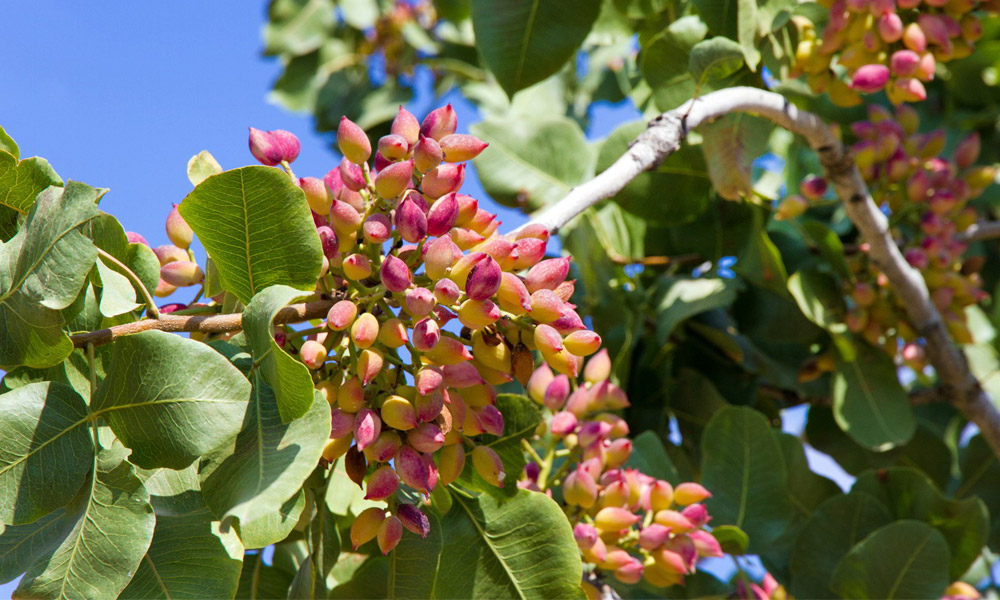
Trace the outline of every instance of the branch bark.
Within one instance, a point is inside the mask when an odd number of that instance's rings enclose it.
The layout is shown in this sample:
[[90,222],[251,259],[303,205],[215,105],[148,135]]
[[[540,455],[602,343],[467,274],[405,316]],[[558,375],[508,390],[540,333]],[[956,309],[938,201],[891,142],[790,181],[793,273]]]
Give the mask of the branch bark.
[[[109,343],[120,337],[150,330],[158,330],[168,332],[228,333],[242,330],[242,313],[202,316],[195,315],[185,316],[163,314],[157,319],[150,319],[124,324],[101,330],[69,336],[76,347],[83,348],[89,344],[98,345]],[[306,321],[324,317],[335,302],[331,299],[290,305],[279,310],[273,320],[274,324],[286,324]]]
[[956,237],[959,241],[970,242],[996,238],[1000,237],[1000,221],[982,221],[973,225],[963,232],[957,234]]
[[889,233],[887,218],[874,203],[850,153],[822,119],[811,113],[800,110],[779,94],[754,88],[736,87],[713,92],[692,100],[653,119],[624,155],[592,180],[575,188],[560,201],[544,210],[530,222],[546,225],[553,234],[588,208],[600,201],[614,196],[639,174],[658,165],[678,149],[689,131],[724,115],[737,112],[757,114],[804,138],[818,154],[826,176],[833,185],[849,217],[870,247],[869,253],[876,266],[886,274],[917,332],[926,340],[928,356],[938,375],[942,394],[968,419],[976,424],[996,455],[1000,457],[1000,415],[970,370],[966,357],[949,335],[939,312],[930,300],[928,289],[922,275],[907,263]]

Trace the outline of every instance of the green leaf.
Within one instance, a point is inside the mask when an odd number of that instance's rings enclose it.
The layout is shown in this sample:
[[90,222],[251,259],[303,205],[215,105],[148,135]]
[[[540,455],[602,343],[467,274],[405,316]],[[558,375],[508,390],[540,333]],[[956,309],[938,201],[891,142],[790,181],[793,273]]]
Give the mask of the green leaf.
[[109,450],[101,450],[94,461],[94,471],[81,493],[67,508],[67,517],[72,518],[72,527],[50,554],[28,568],[13,597],[48,598],[114,598],[123,590],[136,571],[152,539],[155,519],[148,495],[132,466],[124,460],[125,449],[119,447]]
[[91,402],[92,411],[103,415],[123,445],[132,449],[131,462],[144,468],[167,467],[177,469],[186,467],[199,457],[235,436],[240,430],[246,416],[251,387],[240,371],[222,356],[203,343],[156,330],[123,337],[116,342],[106,376]]
[[155,254],[150,247],[140,243],[130,243],[126,252],[125,264],[134,272],[148,291],[152,294],[156,287],[159,280],[159,274],[160,264]]
[[1000,514],[1000,464],[990,448],[980,434],[971,439],[961,455],[961,471],[962,475],[959,486],[954,493],[956,499],[972,496],[979,497],[985,504],[991,516],[989,544],[992,549],[1000,548],[1000,519],[995,517]]
[[336,21],[335,5],[333,0],[279,0],[268,4],[268,22],[264,32],[265,44],[265,54],[270,55],[289,53],[295,55],[307,53],[319,47],[327,40]]
[[170,516],[157,515],[152,542],[134,577],[118,598],[122,599],[187,598],[231,598],[236,590],[242,566],[243,548],[235,532],[222,533],[210,510],[206,506],[184,515]]
[[17,235],[0,246],[0,330],[5,332],[5,340],[0,346],[0,369],[9,370],[20,365],[38,368],[48,367],[65,359],[73,351],[73,345],[64,331],[65,319],[61,312],[75,301],[86,281],[97,254],[94,244],[79,229],[99,215],[96,204],[97,191],[85,185],[72,182],[65,188],[52,187],[41,195]]
[[356,29],[363,30],[374,26],[380,14],[379,8],[376,0],[341,0],[338,4],[345,22]]
[[738,71],[744,64],[743,50],[739,44],[725,37],[715,37],[699,42],[692,47],[689,56],[689,69],[693,78],[699,85],[710,79],[722,79],[731,75]]
[[831,497],[820,505],[802,528],[789,555],[790,559],[789,567],[792,576],[791,591],[795,597],[810,598],[835,598],[839,597],[830,589],[830,579],[840,559],[858,542],[879,528],[892,522],[892,517],[882,503],[867,493],[853,492],[846,495],[842,494]]
[[924,523],[904,520],[883,527],[860,542],[840,561],[831,578],[831,588],[843,597],[851,598],[894,599],[939,599],[950,582],[946,567],[949,557],[948,546],[939,532]]
[[99,257],[96,261],[96,267],[102,284],[99,307],[102,314],[107,317],[113,317],[132,312],[143,305],[135,302],[136,298],[135,290],[128,278],[105,265],[104,260]]
[[685,320],[697,314],[730,305],[736,299],[738,286],[730,280],[718,278],[681,279],[662,275],[658,280],[654,289],[653,305],[657,310],[657,339],[660,344],[665,344],[677,326]]
[[[526,461],[520,441],[533,435],[542,420],[542,416],[538,405],[525,396],[514,394],[498,394],[496,404],[504,419],[504,429],[502,438],[486,434],[481,436],[482,443],[493,449],[501,459],[509,481],[513,481],[524,469]],[[510,497],[516,494],[518,490],[517,486],[509,483],[499,489],[483,479],[474,468],[471,460],[467,460],[465,468],[458,481],[464,487],[500,497]]]
[[271,515],[297,494],[303,483],[317,465],[330,430],[330,407],[320,396],[302,418],[286,423],[282,422],[274,392],[259,375],[255,374],[247,425],[231,443],[217,449],[206,456],[201,468],[202,490],[206,503],[225,524],[232,519],[238,519],[241,525]]
[[292,577],[283,571],[273,566],[264,564],[262,553],[246,554],[243,561],[238,587],[234,596],[239,599],[252,600],[271,600],[285,598],[291,583]]
[[256,549],[263,548],[286,538],[294,529],[307,505],[304,491],[300,491],[285,502],[276,510],[246,523],[240,522],[239,527],[239,536],[244,546],[248,549]]
[[768,235],[765,229],[761,226],[757,231],[756,235],[752,236],[746,247],[741,254],[734,268],[743,278],[780,296],[788,297],[788,277],[780,252]]
[[786,433],[775,431],[774,435],[780,444],[788,476],[789,497],[794,507],[805,517],[809,517],[819,505],[828,498],[835,495],[840,495],[840,488],[832,481],[812,471],[808,463],[802,443],[796,437]]
[[261,166],[251,166],[229,171],[207,178],[186,197],[179,207],[179,211],[201,241],[217,267],[223,288],[233,293],[245,305],[258,292],[272,285],[282,284],[308,291],[313,290],[322,265],[322,251],[318,235],[303,193],[286,174],[277,169]]
[[373,501],[364,499],[365,492],[362,488],[352,481],[347,474],[343,460],[338,460],[333,467],[327,500],[330,509],[335,515],[349,517],[356,516],[369,507],[381,505]]
[[[688,222],[704,211],[709,204],[712,186],[706,169],[705,158],[696,146],[685,145],[673,153],[656,169],[639,174],[626,187],[613,197],[614,202],[630,213],[653,223],[675,226]],[[603,172],[622,156],[646,127],[646,121],[636,121],[621,125],[612,132],[600,146],[597,159],[596,172]],[[669,190],[669,196],[664,195],[664,190]]]
[[600,11],[601,0],[472,0],[472,20],[477,46],[485,62],[509,96],[558,72],[574,55],[589,32]]
[[633,468],[647,475],[670,482],[674,486],[682,482],[675,466],[667,454],[663,443],[657,434],[651,430],[646,430],[632,440],[632,451],[626,462],[626,466]]
[[640,69],[643,77],[652,89],[655,105],[662,111],[671,110],[695,96],[696,82],[690,71],[689,61],[691,52],[695,45],[704,39],[708,31],[707,27],[697,16],[689,15],[678,19],[652,38],[641,42]]
[[722,525],[712,528],[711,533],[718,541],[722,549],[726,554],[739,555],[745,554],[749,545],[749,538],[746,533],[737,527],[730,525]]
[[34,563],[41,558],[50,555],[72,526],[72,521],[67,515],[65,510],[60,508],[30,523],[21,525],[10,525],[0,530],[0,584],[14,580],[23,573]]
[[330,501],[336,496],[331,483],[326,486],[324,496],[316,500],[316,513],[310,525],[310,546],[313,550],[313,555],[317,570],[317,587],[321,583],[324,590],[334,586],[328,586],[334,568],[337,564],[341,548],[341,537],[339,532],[337,516],[331,507]]
[[63,182],[45,159],[34,157],[20,161],[14,156],[0,149],[0,204],[9,207],[22,214],[27,214],[36,200],[37,195],[50,186],[62,186]]
[[256,294],[244,311],[243,320],[246,336],[249,342],[254,362],[258,363],[264,378],[274,392],[282,420],[286,422],[304,415],[312,404],[315,391],[308,368],[300,361],[287,354],[274,340],[272,322],[276,313],[286,305],[305,296],[301,292],[286,286],[272,286]]
[[19,149],[14,139],[0,126],[0,150],[9,154],[16,159],[19,159]]
[[[730,114],[699,127],[698,132],[703,136],[702,147],[710,178],[718,195],[729,200],[739,200],[753,196],[752,162],[767,150],[767,142],[774,125],[764,119],[742,114]],[[761,220],[757,222],[758,228],[762,229]],[[696,56],[692,53],[692,62]],[[701,42],[700,46],[709,42]]]
[[757,0],[738,0],[738,10],[737,39],[744,58],[750,69],[755,71],[761,59],[761,53],[756,46],[756,42],[760,19],[758,12]]
[[486,495],[474,498],[453,492],[454,507],[442,518],[431,512],[431,531],[426,539],[406,534],[390,557],[389,597],[439,599],[462,598],[583,598],[580,586],[582,566],[569,524],[558,505],[545,495],[520,490],[509,499],[497,499]]
[[811,321],[829,332],[840,354],[847,360],[855,360],[856,351],[844,320],[847,310],[840,287],[835,278],[812,265],[794,272],[787,280],[788,289],[803,314]]
[[750,539],[750,553],[758,553],[778,538],[791,520],[792,512],[785,469],[780,447],[765,417],[755,410],[745,407],[728,407],[716,413],[706,428],[702,440],[702,484],[714,494],[706,503],[715,525],[732,524],[746,532]]
[[923,473],[909,467],[892,467],[884,470],[866,472],[859,477],[851,491],[864,491],[879,499],[893,514],[896,519],[913,519],[927,523],[938,530],[944,537],[950,548],[950,561],[948,565],[949,580],[958,579],[976,560],[988,538],[989,518],[985,505],[977,498],[967,498],[963,500],[948,500]]
[[504,205],[519,207],[530,212],[557,201],[567,194],[573,186],[587,179],[592,172],[593,156],[587,146],[583,131],[574,121],[564,117],[532,117],[517,115],[501,119],[490,119],[470,127],[472,133],[491,145],[473,160],[480,181],[491,198]]
[[812,240],[820,254],[840,277],[844,279],[850,278],[850,273],[846,262],[844,247],[838,235],[832,229],[822,222],[813,220],[805,220],[799,224]]
[[203,150],[192,157],[187,164],[187,176],[192,185],[197,186],[206,179],[211,176],[219,174],[223,172],[222,167],[212,154],[205,150]]
[[832,390],[834,415],[839,426],[860,445],[875,451],[884,451],[907,443],[913,436],[916,430],[916,421],[906,393],[900,385],[893,362],[885,353],[859,342],[856,346],[858,354],[857,360],[846,362],[838,357]]
[[88,419],[87,408],[83,398],[67,385],[51,382],[40,382],[23,386],[0,396],[0,488],[0,524],[29,523],[70,502],[84,483],[93,455],[93,445],[90,433],[84,425]]
[[[347,577],[336,579],[339,585],[331,591],[329,598],[333,599],[354,600],[368,599],[375,600],[382,600],[386,598],[392,598],[388,590],[389,570],[389,557],[373,556],[366,560],[359,566],[352,564],[353,570],[347,573]],[[403,539],[409,537],[404,534]]]

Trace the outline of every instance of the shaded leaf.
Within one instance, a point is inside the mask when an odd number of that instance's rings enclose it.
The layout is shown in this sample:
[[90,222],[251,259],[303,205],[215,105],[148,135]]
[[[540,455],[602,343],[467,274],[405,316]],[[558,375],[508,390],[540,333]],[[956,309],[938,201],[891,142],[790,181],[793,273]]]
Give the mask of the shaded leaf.
[[116,341],[106,376],[91,402],[93,412],[103,415],[121,442],[133,450],[130,461],[144,468],[167,467],[177,469],[186,467],[199,457],[235,436],[243,425],[250,395],[250,385],[240,372],[223,357],[205,344],[160,331],[152,330],[124,337]]
[[711,533],[718,541],[722,549],[726,554],[737,555],[745,554],[749,546],[749,538],[746,533],[737,527],[732,525],[723,525],[712,528]]
[[654,289],[653,304],[657,309],[657,339],[661,345],[666,343],[676,327],[683,321],[699,313],[727,306],[736,299],[738,285],[734,281],[718,278],[683,279],[664,276],[659,278]]
[[692,48],[706,37],[708,29],[698,16],[688,15],[678,19],[652,38],[642,41],[640,69],[643,77],[652,89],[654,102],[661,111],[671,110],[695,96],[697,83],[690,71],[689,61]]
[[457,482],[465,487],[500,497],[510,497],[516,494],[519,488],[513,483],[524,469],[526,462],[521,441],[533,435],[542,421],[542,416],[538,405],[525,396],[514,394],[499,394],[496,399],[496,405],[504,419],[504,429],[502,438],[485,434],[481,436],[481,443],[493,449],[501,459],[506,475],[504,487],[498,488],[483,479],[473,467],[471,459],[466,461],[466,467]]
[[903,520],[883,527],[860,542],[840,561],[831,578],[831,587],[838,593],[847,598],[896,599],[935,599],[941,597],[950,580],[945,566],[948,562],[948,546],[940,533],[927,525],[916,521]]
[[472,21],[478,47],[485,62],[509,96],[556,73],[571,59],[589,32],[600,11],[601,0],[472,0]]
[[246,554],[244,558],[238,586],[235,597],[247,600],[269,600],[282,599],[286,597],[292,577],[275,567],[265,564],[261,552],[251,554]]
[[720,79],[730,76],[739,70],[744,65],[744,55],[741,45],[725,37],[715,37],[699,42],[692,47],[689,56],[689,69],[694,80],[699,84],[710,79]]
[[654,431],[646,430],[633,439],[632,451],[626,462],[626,466],[637,469],[638,471],[655,478],[667,481],[673,485],[681,484],[681,479],[673,463],[667,454],[662,441]]
[[99,212],[95,204],[98,192],[87,185],[72,182],[65,188],[52,187],[39,196],[25,223],[16,235],[0,247],[0,333],[0,369],[8,370],[20,365],[42,368],[57,364],[72,352],[73,346],[63,329],[66,320],[60,311],[70,306],[77,299],[98,253],[92,242],[79,229],[98,216]]
[[744,407],[728,407],[716,413],[706,428],[702,440],[702,484],[714,494],[706,503],[709,513],[713,515],[713,524],[732,524],[745,531],[750,538],[750,552],[758,553],[779,537],[791,520],[792,508],[789,497],[787,478],[780,447],[763,415],[752,409]]
[[904,444],[910,440],[916,431],[916,423],[908,397],[898,380],[892,359],[880,350],[872,348],[865,343],[857,343],[856,348],[858,353],[857,360],[847,362],[838,357],[832,391],[834,415],[838,424],[847,434],[864,447],[877,451],[884,451]]
[[93,458],[93,443],[90,432],[85,425],[88,419],[87,408],[83,398],[67,385],[53,382],[39,382],[23,386],[0,396],[0,519],[0,523],[15,524],[29,523],[70,502],[84,483]]

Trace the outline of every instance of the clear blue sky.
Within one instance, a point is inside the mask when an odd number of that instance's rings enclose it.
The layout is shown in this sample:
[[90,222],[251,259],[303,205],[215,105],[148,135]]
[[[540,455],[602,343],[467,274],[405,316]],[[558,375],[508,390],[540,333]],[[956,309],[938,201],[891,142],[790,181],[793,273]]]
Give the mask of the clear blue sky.
[[[118,218],[128,230],[140,231],[154,246],[167,242],[163,226],[172,202],[180,202],[191,188],[184,172],[188,158],[204,149],[210,150],[226,169],[253,163],[247,148],[247,127],[290,130],[301,138],[302,152],[295,166],[296,174],[321,176],[337,163],[325,140],[313,132],[311,119],[267,103],[265,97],[281,68],[277,61],[261,57],[261,37],[266,3],[241,0],[177,0],[170,2],[86,2],[63,0],[0,3],[0,21],[3,25],[5,58],[0,64],[0,124],[19,144],[22,157],[37,155],[47,158],[62,177],[110,189],[101,207]],[[634,107],[599,107],[593,116],[590,138],[605,135],[619,123],[638,117]],[[455,101],[463,131],[477,118],[472,108],[450,95],[446,100]],[[424,112],[433,106],[433,99],[421,95],[413,112]],[[481,199],[485,197],[472,177],[465,191]],[[501,211],[506,227],[519,221],[514,211]],[[0,587],[0,598],[8,597],[13,584]]]

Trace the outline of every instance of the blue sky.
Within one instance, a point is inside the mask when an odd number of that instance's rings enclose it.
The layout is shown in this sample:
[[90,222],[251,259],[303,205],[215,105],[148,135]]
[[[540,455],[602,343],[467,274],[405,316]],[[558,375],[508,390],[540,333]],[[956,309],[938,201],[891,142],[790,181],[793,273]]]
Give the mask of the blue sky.
[[[22,157],[37,155],[47,158],[62,177],[110,189],[101,207],[118,218],[128,230],[140,231],[154,246],[167,243],[163,224],[173,202],[180,202],[191,188],[184,171],[189,157],[206,148],[226,169],[253,163],[247,148],[247,127],[288,130],[299,136],[303,148],[295,167],[296,174],[321,176],[337,163],[324,138],[313,132],[310,116],[293,114],[264,100],[281,67],[276,60],[261,57],[261,37],[266,3],[235,0],[95,3],[63,0],[0,3],[0,19],[4,32],[5,60],[0,63],[0,124],[19,144]],[[605,135],[619,123],[638,117],[634,107],[597,107],[589,137]],[[452,94],[444,101],[454,101],[463,131],[477,118],[473,109]],[[506,229],[520,221],[516,212],[501,210]],[[482,199],[481,189],[471,177],[464,191]],[[422,112],[434,106],[425,93],[416,102]],[[0,598],[7,597],[14,587],[0,585]],[[801,425],[801,414],[792,420]]]

